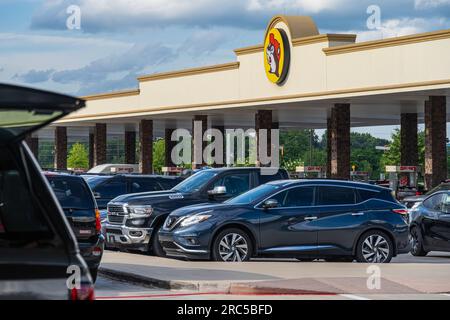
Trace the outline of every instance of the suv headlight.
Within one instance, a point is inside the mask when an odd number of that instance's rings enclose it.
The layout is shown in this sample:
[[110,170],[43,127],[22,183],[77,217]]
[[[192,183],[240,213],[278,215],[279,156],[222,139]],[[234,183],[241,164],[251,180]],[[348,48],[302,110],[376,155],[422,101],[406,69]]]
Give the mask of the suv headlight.
[[153,209],[151,205],[137,205],[135,206],[127,206],[127,211],[130,215],[131,219],[132,218],[148,217],[153,213]]
[[180,227],[186,227],[203,222],[204,221],[205,221],[211,217],[211,215],[203,213],[199,213],[188,217],[184,219],[180,222]]

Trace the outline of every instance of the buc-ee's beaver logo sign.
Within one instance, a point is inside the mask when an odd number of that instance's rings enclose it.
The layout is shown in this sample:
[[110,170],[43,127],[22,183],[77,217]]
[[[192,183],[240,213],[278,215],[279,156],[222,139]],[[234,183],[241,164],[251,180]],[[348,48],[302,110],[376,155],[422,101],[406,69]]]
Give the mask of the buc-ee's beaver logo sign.
[[264,49],[265,53],[264,58],[264,64],[267,77],[271,82],[278,84],[282,84],[286,78],[288,72],[290,61],[290,49],[289,45],[288,38],[284,30],[276,28],[272,28],[267,33],[264,45]]

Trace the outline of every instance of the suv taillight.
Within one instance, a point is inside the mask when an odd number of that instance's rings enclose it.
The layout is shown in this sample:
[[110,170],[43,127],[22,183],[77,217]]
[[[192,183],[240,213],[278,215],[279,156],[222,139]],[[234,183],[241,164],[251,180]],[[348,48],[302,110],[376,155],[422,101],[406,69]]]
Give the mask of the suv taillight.
[[408,215],[408,210],[406,209],[392,209],[392,212],[402,215]]
[[76,288],[72,288],[70,292],[70,299],[73,301],[91,301],[95,300],[95,298],[94,287],[90,285],[80,285],[82,286],[78,289]]
[[97,208],[95,211],[95,217],[96,229],[97,233],[100,233],[101,231],[101,219],[100,212]]

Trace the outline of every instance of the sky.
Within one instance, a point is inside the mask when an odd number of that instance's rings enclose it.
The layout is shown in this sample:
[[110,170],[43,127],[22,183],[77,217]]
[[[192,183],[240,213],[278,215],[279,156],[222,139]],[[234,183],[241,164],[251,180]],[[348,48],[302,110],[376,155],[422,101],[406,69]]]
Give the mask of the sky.
[[[357,41],[370,40],[450,28],[450,0],[244,0],[0,0],[0,82],[26,85],[76,95],[85,95],[126,89],[137,88],[137,76],[145,74],[234,61],[233,49],[261,43],[266,25],[274,14],[311,15],[322,33],[357,33]],[[374,5],[379,8],[380,22],[377,29],[369,29],[367,12]],[[361,128],[354,131],[369,132],[381,138],[389,138],[393,127],[376,127],[371,129]],[[80,9],[80,20],[73,19],[73,8]],[[76,28],[78,20],[80,28]]]

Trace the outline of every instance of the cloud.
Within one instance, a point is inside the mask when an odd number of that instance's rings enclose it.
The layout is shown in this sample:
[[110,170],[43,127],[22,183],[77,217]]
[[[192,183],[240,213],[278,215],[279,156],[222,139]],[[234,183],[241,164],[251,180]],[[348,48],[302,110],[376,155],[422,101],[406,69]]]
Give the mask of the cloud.
[[[172,0],[46,0],[35,13],[32,19],[31,27],[35,29],[54,29],[65,30],[68,16],[66,12],[68,6],[74,4],[79,6],[81,10],[81,27],[84,32],[92,33],[99,32],[120,32],[131,29],[152,28],[164,28],[168,26],[197,27],[207,28],[212,27],[235,27],[248,30],[253,29],[264,29],[269,19],[275,14],[300,15],[309,15],[314,18],[319,28],[332,29],[351,29],[364,27],[367,16],[367,7],[374,4],[373,0],[362,0],[358,1],[346,0],[229,0],[225,1],[213,0],[192,0],[186,1]],[[428,18],[445,17],[443,8],[448,7],[450,0],[378,0],[375,4],[381,8],[382,19],[417,18]]]
[[80,68],[69,70],[58,71],[53,73],[51,79],[55,82],[63,84],[77,84],[80,86],[79,93],[83,94],[95,92],[108,91],[132,87],[136,87],[136,77],[139,72],[146,68],[154,68],[162,64],[169,63],[176,58],[177,55],[173,49],[158,43],[148,43],[146,44],[137,44],[123,53],[110,55],[93,61],[86,65]]
[[49,80],[50,80],[51,76],[55,71],[54,69],[51,69],[47,70],[31,70],[26,73],[22,74],[16,74],[13,78],[13,79],[18,80],[20,80],[26,83],[32,84],[36,83],[45,82]]
[[436,29],[446,29],[450,28],[450,20],[443,18],[428,19],[416,18],[403,18],[399,19],[391,19],[382,21],[379,29],[375,30],[366,30],[362,29],[356,30],[350,30],[336,31],[339,33],[348,33],[357,34],[357,42],[381,39],[402,36],[420,33]]
[[120,30],[126,28],[163,27],[170,25],[195,26],[207,27],[212,26],[227,26],[247,28],[264,28],[271,16],[279,13],[298,14],[312,14],[328,10],[335,10],[350,0],[229,0],[225,1],[209,0],[193,0],[187,1],[169,0],[47,0],[38,11],[34,14],[31,26],[36,29],[65,29],[68,16],[66,12],[69,5],[78,5],[81,10],[81,27],[84,31],[91,32]]
[[415,0],[415,1],[414,5],[416,9],[424,9],[437,8],[443,6],[450,6],[450,0]]

